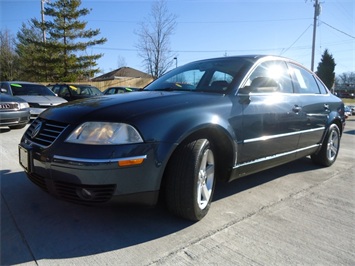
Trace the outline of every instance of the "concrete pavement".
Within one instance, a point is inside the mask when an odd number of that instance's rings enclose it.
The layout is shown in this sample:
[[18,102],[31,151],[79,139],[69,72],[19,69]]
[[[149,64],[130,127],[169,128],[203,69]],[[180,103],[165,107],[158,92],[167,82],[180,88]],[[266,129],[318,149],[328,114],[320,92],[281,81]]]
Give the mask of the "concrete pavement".
[[331,168],[321,168],[314,166],[308,157],[292,163],[237,180],[228,184],[218,184],[210,212],[201,222],[193,223],[173,217],[163,207],[149,208],[123,206],[95,207],[81,206],[58,200],[42,191],[28,180],[17,161],[17,145],[24,130],[8,130],[4,129],[0,130],[1,212],[1,265],[206,265],[355,265],[355,126],[355,119],[350,118],[342,139],[341,148],[337,162]]

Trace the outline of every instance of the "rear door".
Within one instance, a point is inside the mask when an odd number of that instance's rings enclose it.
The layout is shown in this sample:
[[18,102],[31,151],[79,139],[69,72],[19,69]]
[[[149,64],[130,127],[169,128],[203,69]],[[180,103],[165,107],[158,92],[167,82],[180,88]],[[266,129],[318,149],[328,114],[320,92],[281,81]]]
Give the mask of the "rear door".
[[301,66],[289,62],[289,67],[291,71],[295,90],[295,94],[299,97],[301,106],[300,115],[305,119],[300,129],[300,135],[299,148],[303,149],[305,148],[309,148],[313,145],[321,142],[328,116],[330,112],[328,100],[328,91],[322,86],[324,86],[319,80],[317,83],[316,77],[310,72]]

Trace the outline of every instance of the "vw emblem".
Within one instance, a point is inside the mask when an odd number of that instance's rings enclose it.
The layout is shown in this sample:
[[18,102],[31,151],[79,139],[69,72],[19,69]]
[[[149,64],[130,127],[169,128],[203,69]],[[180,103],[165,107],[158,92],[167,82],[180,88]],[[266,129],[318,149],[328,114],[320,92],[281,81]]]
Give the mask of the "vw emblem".
[[30,136],[31,136],[31,139],[34,139],[38,134],[42,126],[42,122],[39,122],[35,127],[32,132]]

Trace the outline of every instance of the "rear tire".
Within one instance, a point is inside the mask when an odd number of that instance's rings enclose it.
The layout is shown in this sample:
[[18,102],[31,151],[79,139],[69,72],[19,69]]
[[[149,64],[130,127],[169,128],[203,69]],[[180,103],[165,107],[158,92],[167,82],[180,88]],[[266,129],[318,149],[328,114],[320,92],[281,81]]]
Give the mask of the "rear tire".
[[177,148],[169,162],[165,175],[166,181],[165,194],[167,206],[169,210],[176,215],[193,221],[199,221],[207,214],[211,204],[215,185],[215,161],[213,149],[207,139],[199,139],[186,144],[183,144]]
[[332,165],[335,161],[337,157],[339,151],[340,145],[340,131],[337,125],[336,124],[332,124],[329,128],[329,129],[325,138],[322,144],[320,151],[316,154],[311,155],[311,158],[313,162],[319,165],[325,166],[327,167]]

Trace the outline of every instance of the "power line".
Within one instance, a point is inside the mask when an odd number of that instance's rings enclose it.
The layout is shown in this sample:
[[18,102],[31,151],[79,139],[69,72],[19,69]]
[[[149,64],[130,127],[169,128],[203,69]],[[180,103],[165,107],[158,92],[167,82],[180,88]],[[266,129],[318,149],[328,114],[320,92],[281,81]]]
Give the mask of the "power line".
[[351,38],[355,39],[355,37],[347,33],[346,33],[343,31],[336,28],[321,20],[320,20],[322,23],[335,30]]
[[284,54],[285,53],[299,40],[307,31],[312,25],[311,23],[306,29],[293,43],[286,49],[282,51],[281,51],[280,55]]
[[[297,18],[291,19],[293,18],[289,19],[266,19],[246,20],[233,20],[227,21],[229,20],[223,21],[214,21],[210,20],[204,21],[177,21],[178,23],[185,24],[225,24],[246,23],[256,23],[261,22],[259,23],[272,22],[293,21],[308,20],[311,18]],[[141,22],[137,20],[107,20],[91,19],[87,21],[94,22],[98,22],[119,23],[130,23],[135,24]]]

